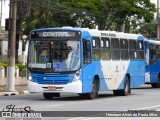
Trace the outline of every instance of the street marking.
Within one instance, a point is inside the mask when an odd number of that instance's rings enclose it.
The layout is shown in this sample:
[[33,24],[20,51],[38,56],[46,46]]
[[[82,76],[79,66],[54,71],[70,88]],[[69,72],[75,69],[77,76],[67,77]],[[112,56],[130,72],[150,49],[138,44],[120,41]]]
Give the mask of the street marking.
[[100,113],[102,114],[96,114],[91,116],[85,117],[81,117],[69,119],[67,120],[91,120],[96,118],[96,119],[101,117],[97,117],[103,115],[105,113]]
[[140,110],[152,108],[160,107],[160,105],[158,105],[154,106],[146,107],[134,109],[135,110]]
[[87,118],[85,117],[80,117],[76,118],[68,119],[69,120],[79,120]]
[[58,107],[63,105],[61,104],[59,105],[54,105],[44,106],[47,107]]
[[79,117],[80,118],[67,119],[70,120],[89,120],[96,119],[97,120],[97,117],[87,118],[89,117]]
[[145,93],[145,95],[151,95],[154,94],[152,95],[159,94],[159,92],[155,93],[157,92],[151,92],[149,93]]

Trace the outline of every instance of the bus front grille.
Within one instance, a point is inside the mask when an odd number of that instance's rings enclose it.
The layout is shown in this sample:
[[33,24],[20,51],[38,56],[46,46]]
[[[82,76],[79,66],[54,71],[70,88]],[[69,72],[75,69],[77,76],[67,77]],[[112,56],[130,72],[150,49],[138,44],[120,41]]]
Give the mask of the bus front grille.
[[39,84],[66,84],[70,81],[69,80],[67,76],[34,76],[33,78],[34,82],[37,82]]

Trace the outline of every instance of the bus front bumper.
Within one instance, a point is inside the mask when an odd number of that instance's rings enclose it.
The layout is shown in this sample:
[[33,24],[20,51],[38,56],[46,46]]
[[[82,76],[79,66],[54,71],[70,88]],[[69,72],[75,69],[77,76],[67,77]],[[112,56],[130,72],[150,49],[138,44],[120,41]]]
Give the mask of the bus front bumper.
[[68,93],[82,93],[82,82],[79,80],[78,80],[75,82],[70,83],[61,85],[54,85],[44,84],[40,84],[33,82],[29,80],[28,81],[28,91],[31,93],[63,93],[67,92]]

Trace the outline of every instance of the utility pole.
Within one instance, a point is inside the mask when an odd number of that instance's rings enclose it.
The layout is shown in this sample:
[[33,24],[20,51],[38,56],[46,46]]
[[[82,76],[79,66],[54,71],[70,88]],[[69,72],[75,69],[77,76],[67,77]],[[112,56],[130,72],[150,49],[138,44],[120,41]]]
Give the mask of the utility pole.
[[17,0],[10,0],[10,13],[11,15],[9,16],[11,21],[10,27],[11,27],[9,31],[10,32],[9,37],[9,44],[8,49],[9,47],[8,51],[9,49],[8,54],[8,63],[7,72],[8,70],[7,75],[7,90],[10,91],[15,91],[15,44],[16,40],[15,42],[16,38],[16,21],[17,5]]
[[2,8],[3,4],[2,6],[2,0],[1,0],[1,4],[0,13],[0,27],[1,29],[2,17]]
[[157,23],[158,21],[157,28],[157,38],[159,41],[160,37],[160,27],[159,29],[160,25],[160,21],[159,10],[159,0],[157,0]]

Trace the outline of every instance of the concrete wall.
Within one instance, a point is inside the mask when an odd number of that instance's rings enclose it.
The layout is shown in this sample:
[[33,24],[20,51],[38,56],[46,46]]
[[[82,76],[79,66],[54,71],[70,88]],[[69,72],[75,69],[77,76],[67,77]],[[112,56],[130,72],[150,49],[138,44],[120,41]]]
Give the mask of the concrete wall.
[[[15,78],[15,85],[18,85],[16,86],[21,85],[27,85],[27,81],[25,77],[17,77],[19,78]],[[0,78],[0,86],[6,86],[6,82],[7,78],[6,77],[4,78]]]
[[[8,41],[4,40],[0,40],[0,54],[1,52],[0,57],[0,62],[2,62],[6,61],[7,63],[8,59],[7,61],[8,47]],[[26,50],[24,51],[22,51],[22,41],[19,41],[18,57],[18,61],[21,62],[26,63],[27,59],[28,47],[28,41],[26,45]]]

